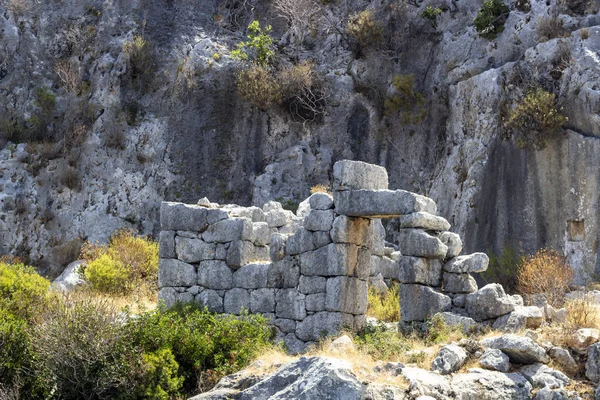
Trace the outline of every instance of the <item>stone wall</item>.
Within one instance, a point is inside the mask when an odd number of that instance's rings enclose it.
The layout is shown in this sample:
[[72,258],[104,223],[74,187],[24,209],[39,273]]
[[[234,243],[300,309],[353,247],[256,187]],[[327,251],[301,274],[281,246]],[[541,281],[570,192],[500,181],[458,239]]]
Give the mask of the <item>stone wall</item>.
[[[475,321],[467,316],[471,313],[478,322],[511,312],[509,304],[499,313],[481,311],[476,282],[469,274],[486,270],[488,257],[481,253],[459,257],[462,247],[460,236],[448,231],[451,225],[443,218],[435,215],[437,207],[432,199],[402,190],[388,190],[388,177],[385,168],[361,162],[341,161],[334,165],[333,196],[318,192],[302,203],[297,214],[284,210],[278,202],[269,202],[263,207],[220,206],[203,199],[196,205],[164,202],[161,207],[159,297],[169,306],[178,301],[203,303],[210,311],[239,315],[245,310],[266,315],[278,330],[279,337],[292,352],[300,352],[325,334],[334,334],[344,328],[356,331],[365,325],[369,283],[384,291],[386,279],[400,282],[401,319],[403,323],[423,322],[436,312],[444,312],[447,319],[468,324]],[[380,218],[394,218],[391,244],[385,241],[386,234]],[[510,298],[502,292],[495,295],[500,299]]]

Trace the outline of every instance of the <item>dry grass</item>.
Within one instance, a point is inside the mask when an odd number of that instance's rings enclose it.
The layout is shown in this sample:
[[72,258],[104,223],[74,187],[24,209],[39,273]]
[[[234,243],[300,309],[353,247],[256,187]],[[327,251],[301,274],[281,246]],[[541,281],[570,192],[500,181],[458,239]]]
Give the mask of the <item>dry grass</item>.
[[2,0],[2,5],[9,11],[13,13],[15,20],[21,17],[30,11],[33,7],[34,3],[30,0]]
[[332,195],[332,192],[330,187],[326,185],[322,184],[318,184],[316,185],[311,187],[310,192],[311,195],[317,193],[325,193],[331,195]]
[[582,28],[580,32],[580,38],[583,40],[585,40],[589,38],[590,36],[590,30],[587,28]]
[[556,17],[547,17],[549,18],[544,18],[539,21],[536,26],[536,32],[538,36],[539,42],[544,42],[556,38],[561,37],[565,37],[569,36],[569,32],[565,29],[561,20]]
[[588,296],[584,296],[584,297],[567,301],[565,305],[567,317],[565,323],[565,327],[569,329],[576,330],[582,328],[600,328],[600,307],[591,300]]
[[518,288],[521,293],[526,295],[543,294],[547,297],[548,303],[555,307],[561,307],[564,302],[565,295],[568,291],[574,275],[573,269],[567,264],[564,258],[555,251],[550,249],[543,249],[534,255],[527,258],[520,267],[518,274]]
[[56,63],[54,69],[59,78],[61,82],[63,87],[70,93],[76,96],[80,95],[85,91],[85,86],[82,81],[81,76],[77,67],[72,64],[69,60],[61,60]]

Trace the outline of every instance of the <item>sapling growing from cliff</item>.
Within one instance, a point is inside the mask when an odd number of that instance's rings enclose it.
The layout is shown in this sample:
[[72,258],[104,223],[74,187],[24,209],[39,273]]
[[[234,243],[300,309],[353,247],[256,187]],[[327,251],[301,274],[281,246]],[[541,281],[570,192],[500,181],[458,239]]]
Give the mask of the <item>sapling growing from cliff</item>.
[[480,36],[490,39],[494,39],[498,34],[504,31],[504,24],[509,14],[510,10],[502,0],[485,0],[474,21],[474,24]]

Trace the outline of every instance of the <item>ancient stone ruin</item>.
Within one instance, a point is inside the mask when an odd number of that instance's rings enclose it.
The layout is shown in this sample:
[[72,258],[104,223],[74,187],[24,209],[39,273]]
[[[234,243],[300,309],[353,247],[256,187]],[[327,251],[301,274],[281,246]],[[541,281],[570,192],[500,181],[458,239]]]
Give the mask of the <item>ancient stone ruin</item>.
[[[171,305],[178,301],[204,303],[212,312],[238,314],[244,311],[266,315],[279,332],[279,336],[291,351],[299,352],[326,334],[336,334],[342,329],[359,330],[366,322],[369,284],[385,289],[385,281],[400,281],[401,322],[405,324],[424,321],[440,311],[448,322],[468,327],[479,321],[493,322],[496,317],[509,315],[523,300],[506,295],[500,285],[489,285],[480,290],[470,273],[485,271],[489,259],[482,253],[460,256],[462,245],[459,235],[448,231],[451,225],[443,218],[435,215],[437,207],[432,199],[402,190],[388,190],[388,176],[384,167],[348,160],[335,163],[333,174],[333,196],[318,192],[301,204],[297,214],[284,209],[278,202],[270,202],[261,207],[220,206],[203,199],[196,205],[164,202],[161,207],[159,298]],[[381,223],[381,218],[395,218],[387,235],[391,242],[386,242],[386,231]]]

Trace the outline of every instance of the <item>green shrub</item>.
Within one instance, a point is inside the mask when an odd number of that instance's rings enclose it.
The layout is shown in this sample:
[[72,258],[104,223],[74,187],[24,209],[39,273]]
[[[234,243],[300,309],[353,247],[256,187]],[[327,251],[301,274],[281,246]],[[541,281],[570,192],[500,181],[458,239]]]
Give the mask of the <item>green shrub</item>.
[[378,49],[383,39],[383,29],[380,23],[373,18],[373,13],[369,10],[365,10],[357,14],[354,14],[347,23],[346,30],[347,35],[353,40],[356,52],[359,55],[367,49],[371,48]]
[[238,93],[242,99],[262,110],[266,110],[281,101],[281,87],[279,82],[275,76],[265,67],[260,65],[253,65],[238,72],[236,79],[236,84]]
[[498,255],[489,251],[489,264],[488,269],[480,274],[481,278],[487,283],[498,283],[502,285],[508,293],[516,293],[517,287],[518,270],[523,262],[523,254],[513,246],[505,246]]
[[155,352],[142,355],[146,374],[146,378],[142,386],[143,392],[138,394],[138,397],[143,398],[161,400],[167,400],[172,398],[178,394],[183,384],[184,378],[178,375],[179,366],[171,350],[166,347]]
[[48,291],[50,286],[50,282],[41,276],[31,267],[20,264],[11,264],[0,262],[0,308],[11,314],[19,319],[28,320],[34,319],[41,309],[44,307],[48,300]]
[[394,95],[386,99],[384,104],[386,116],[390,116],[396,113],[401,113],[401,121],[405,124],[415,124],[423,121],[427,114],[427,110],[425,106],[425,97],[414,89],[415,82],[413,74],[395,75],[392,80],[392,85],[395,91]]
[[383,325],[367,325],[367,327],[357,334],[354,338],[355,342],[360,350],[366,353],[376,360],[388,360],[397,357],[402,354],[411,349],[412,344],[403,334],[393,330],[389,330]]
[[262,29],[259,21],[254,20],[248,27],[248,40],[238,44],[236,49],[231,52],[231,56],[236,59],[243,61],[250,61],[262,67],[266,67],[275,53],[273,49],[273,40],[270,35],[272,28],[270,25]]
[[460,326],[450,326],[446,324],[445,320],[442,315],[438,313],[434,315],[427,321],[426,326],[425,340],[426,342],[435,344],[448,342],[450,338],[454,336],[454,338],[463,336],[462,335]]
[[428,5],[425,9],[420,15],[420,17],[424,19],[429,20],[434,28],[438,27],[437,26],[437,16],[441,14],[442,10],[440,8],[431,6],[432,5]]
[[391,322],[399,321],[400,314],[399,299],[399,289],[397,284],[394,284],[389,290],[382,294],[378,293],[374,288],[369,288],[368,299],[368,306],[367,315],[375,318],[380,321]]
[[562,125],[568,120],[557,107],[557,99],[555,94],[546,91],[539,88],[527,94],[510,114],[506,125],[512,133],[516,135],[516,144],[521,148],[530,147],[532,146],[537,149],[544,149],[551,139],[559,137]]
[[118,260],[114,260],[109,254],[105,254],[90,262],[84,271],[85,277],[93,289],[106,293],[125,293],[131,290],[130,274],[126,266]]
[[509,14],[509,9],[503,1],[504,0],[485,0],[474,21],[474,24],[479,34],[483,37],[490,39],[495,38],[497,34],[503,32],[504,28],[504,24]]

